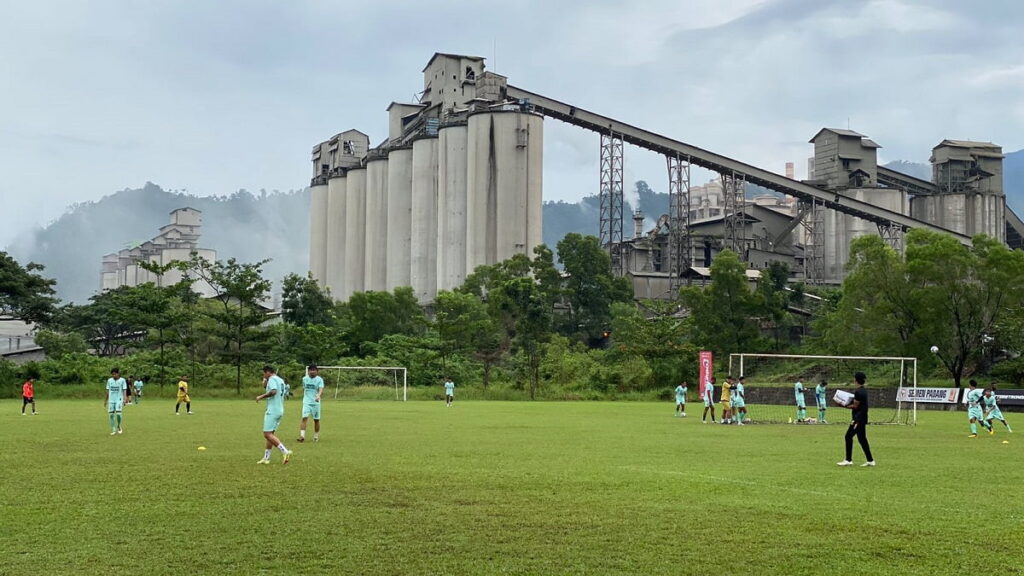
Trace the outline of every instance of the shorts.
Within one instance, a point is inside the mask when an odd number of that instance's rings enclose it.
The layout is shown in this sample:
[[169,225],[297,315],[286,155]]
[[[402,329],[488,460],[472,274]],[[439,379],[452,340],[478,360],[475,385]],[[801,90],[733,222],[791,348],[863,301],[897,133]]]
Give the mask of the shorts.
[[177,402],[180,403],[184,402],[186,403],[190,403],[190,395],[186,395],[182,396],[180,394],[177,398]]
[[280,422],[283,417],[283,413],[281,414],[271,414],[267,413],[264,418],[263,431],[266,432],[274,432],[278,429]]
[[714,406],[714,403],[708,400],[709,399],[705,399],[703,400],[704,406],[705,408]]
[[732,401],[722,401],[721,404],[722,404],[722,408],[726,410],[731,409],[732,405]]
[[994,409],[989,411],[988,415],[985,417],[987,421],[988,420],[996,419],[1001,420],[1006,420],[999,409]]
[[302,418],[305,419],[311,417],[315,420],[320,420],[321,410],[320,403],[314,403],[310,404],[304,403],[302,410]]
[[983,419],[983,415],[982,411],[980,407],[968,407],[968,419],[974,419],[981,420]]
[[806,409],[806,405],[805,401],[801,400],[799,400],[798,402],[797,400],[796,406],[801,409]]
[[827,404],[828,403],[819,401],[817,404],[818,411],[819,410],[823,411],[827,409]]
[[34,403],[34,397],[24,396],[23,397],[23,404]]
[[110,413],[117,412],[121,412],[123,409],[123,402],[117,401],[113,402],[108,402],[108,412]]
[[743,400],[734,400],[736,401],[732,401],[732,407],[735,408],[745,408],[745,401]]
[[684,397],[676,397],[676,404],[685,404],[686,402]]

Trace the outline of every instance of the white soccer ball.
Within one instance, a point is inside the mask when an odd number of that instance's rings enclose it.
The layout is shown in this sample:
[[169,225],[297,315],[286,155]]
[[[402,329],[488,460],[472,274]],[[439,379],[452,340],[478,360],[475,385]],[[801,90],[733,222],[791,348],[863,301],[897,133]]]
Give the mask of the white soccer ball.
[[935,354],[938,353],[939,349],[938,347],[933,345],[930,349],[931,353]]

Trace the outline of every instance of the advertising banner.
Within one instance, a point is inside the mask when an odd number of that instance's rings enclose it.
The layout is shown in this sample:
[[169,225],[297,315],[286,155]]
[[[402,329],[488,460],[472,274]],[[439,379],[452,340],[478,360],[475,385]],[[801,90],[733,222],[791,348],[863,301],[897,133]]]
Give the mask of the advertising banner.
[[700,351],[699,356],[699,395],[703,398],[706,385],[708,384],[713,376],[713,355],[711,351]]
[[1016,389],[1009,389],[1005,390],[997,389],[994,393],[997,398],[997,404],[1005,406],[1024,406],[1024,390]]
[[955,404],[957,401],[959,389],[955,388],[900,388],[898,395],[898,400],[902,402],[937,403],[944,403]]

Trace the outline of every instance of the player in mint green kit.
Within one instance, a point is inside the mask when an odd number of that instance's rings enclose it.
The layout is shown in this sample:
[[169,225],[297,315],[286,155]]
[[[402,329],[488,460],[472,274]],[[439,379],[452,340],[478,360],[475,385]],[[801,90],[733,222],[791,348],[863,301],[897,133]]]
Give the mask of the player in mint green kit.
[[972,378],[969,382],[969,388],[966,396],[968,407],[968,413],[971,433],[968,438],[977,438],[977,422],[980,422],[992,433],[990,424],[984,419],[981,406],[983,395],[982,390],[977,388],[977,381]]
[[1008,432],[1012,433],[1012,430],[1005,419],[998,406],[996,397],[994,393],[995,388],[994,386],[984,391],[983,402],[984,402],[985,418],[990,434],[994,434],[992,420],[998,420],[1002,422],[1006,428]]
[[705,387],[703,399],[704,401],[704,410],[702,418],[702,423],[706,423],[707,415],[710,409],[711,415],[711,421],[714,425],[716,421],[714,402],[713,398],[714,390],[714,385],[716,380],[713,376],[705,382]]
[[815,387],[815,397],[818,409],[818,422],[822,424],[827,424],[826,418],[827,398],[827,381],[823,380],[820,384]]
[[675,390],[676,412],[676,417],[686,417],[685,409],[686,395],[688,389],[688,385],[685,381],[678,385]]
[[283,455],[283,464],[288,464],[292,454],[278,438],[276,432],[284,413],[284,399],[285,383],[283,379],[277,375],[275,368],[267,364],[263,369],[265,388],[265,393],[256,397],[256,402],[267,398],[267,408],[264,418],[263,433],[266,443],[264,456],[256,464],[269,464],[273,448],[277,447]]
[[314,421],[314,432],[313,441],[318,443],[320,430],[321,406],[321,397],[324,386],[323,380],[318,373],[318,366],[312,365],[307,368],[307,375],[303,377],[303,400],[302,417],[298,442],[304,443],[308,419],[312,417]]
[[744,384],[745,380],[745,376],[740,376],[733,388],[731,398],[732,409],[738,425],[743,425],[746,418],[747,412],[745,404],[745,388]]
[[111,369],[111,376],[108,380],[106,386],[106,401],[108,412],[109,423],[112,431],[110,435],[123,434],[122,421],[123,417],[122,412],[125,401],[127,386],[125,379],[120,377],[120,373],[118,368]]
[[794,386],[796,403],[797,407],[797,422],[806,422],[806,407],[804,393],[806,393],[801,381],[797,381]]
[[450,407],[453,403],[454,395],[455,384],[450,378],[446,378],[444,385],[446,398],[446,407]]

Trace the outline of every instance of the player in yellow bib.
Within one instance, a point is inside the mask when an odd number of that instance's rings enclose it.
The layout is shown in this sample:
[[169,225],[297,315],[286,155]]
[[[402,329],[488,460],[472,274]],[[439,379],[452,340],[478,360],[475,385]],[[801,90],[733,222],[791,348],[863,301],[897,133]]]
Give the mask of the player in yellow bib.
[[191,403],[190,397],[188,391],[188,376],[182,376],[178,384],[177,391],[177,402],[175,408],[175,414],[178,415],[181,404],[185,402],[187,414],[191,415],[192,413],[190,405]]

